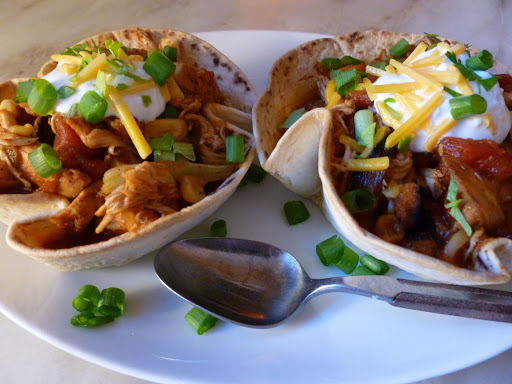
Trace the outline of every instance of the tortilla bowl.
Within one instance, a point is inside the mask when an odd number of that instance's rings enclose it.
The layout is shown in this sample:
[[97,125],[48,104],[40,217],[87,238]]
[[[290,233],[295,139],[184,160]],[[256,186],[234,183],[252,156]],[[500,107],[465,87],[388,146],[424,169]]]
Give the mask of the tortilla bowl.
[[[473,252],[475,267],[470,269],[456,266],[446,261],[387,242],[361,227],[344,205],[336,188],[331,173],[330,159],[332,148],[331,144],[335,114],[351,107],[341,102],[328,108],[317,74],[316,64],[324,58],[350,56],[368,63],[379,61],[383,53],[403,38],[414,46],[427,38],[422,34],[410,34],[387,31],[370,30],[354,32],[344,35],[314,40],[303,44],[289,51],[276,61],[271,70],[269,85],[256,104],[253,113],[253,121],[259,159],[265,169],[276,177],[289,189],[318,203],[335,228],[351,242],[363,251],[405,270],[427,279],[456,284],[475,285],[504,283],[511,278],[507,269],[512,267],[512,241],[503,237],[487,239],[479,242]],[[293,110],[309,104],[316,104],[286,131],[277,128]],[[494,66],[490,72],[511,74],[510,69],[494,59]],[[480,51],[470,47],[471,55]],[[439,36],[439,40],[456,43]],[[308,171],[317,166],[318,173]],[[300,136],[300,141],[288,139]],[[324,104],[313,101],[319,99]]]
[[[60,234],[61,230],[49,221],[70,203],[65,198],[49,193],[41,192],[25,194],[0,194],[0,208],[8,204],[14,208],[5,214],[5,222],[9,225],[6,237],[7,243],[11,248],[57,269],[70,271],[123,265],[161,247],[201,222],[222,205],[236,189],[253,161],[255,153],[250,114],[257,95],[244,73],[223,54],[206,42],[190,34],[178,31],[163,29],[132,28],[119,30],[90,37],[78,43],[101,46],[109,39],[120,42],[129,49],[151,52],[169,46],[178,48],[177,63],[192,70],[205,70],[212,74],[218,87],[220,102],[207,105],[209,116],[217,123],[222,120],[227,132],[244,138],[244,160],[240,163],[225,163],[225,156],[220,158],[206,148],[199,154],[200,158],[211,158],[213,162],[197,164],[185,161],[167,162],[176,180],[184,174],[200,177],[207,183],[213,183],[201,200],[186,204],[173,213],[165,213],[156,219],[124,233],[106,237],[99,241],[79,240],[75,243],[65,244],[57,248],[46,248],[30,234],[40,231],[51,237],[53,233]],[[19,79],[0,84],[0,100],[14,98]],[[50,61],[42,67],[39,76],[47,74],[56,67],[56,62]],[[35,205],[38,211],[32,210]]]

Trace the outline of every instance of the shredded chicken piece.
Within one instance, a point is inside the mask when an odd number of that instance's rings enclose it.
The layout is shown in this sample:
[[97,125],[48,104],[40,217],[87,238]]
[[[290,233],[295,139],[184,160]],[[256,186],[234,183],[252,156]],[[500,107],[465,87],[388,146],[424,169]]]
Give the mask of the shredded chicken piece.
[[221,94],[218,86],[215,80],[215,73],[202,68],[197,68],[184,63],[177,63],[175,72],[173,76],[183,93],[187,95],[193,95],[198,98],[204,103],[213,102],[219,103],[221,100]]
[[85,145],[89,148],[103,148],[113,146],[122,147],[129,145],[116,134],[106,129],[98,128],[95,126],[89,124],[81,117],[73,116],[66,119],[66,123],[75,131]]
[[94,217],[94,214],[98,207],[102,205],[104,201],[104,199],[101,193],[102,181],[97,181],[81,191],[71,204],[50,219],[54,224],[70,233],[81,233]]
[[[105,227],[116,215],[125,210],[137,208],[141,209],[149,206],[154,207],[159,207],[159,212],[170,212],[166,207],[173,207],[176,200],[180,198],[180,194],[178,186],[170,171],[169,165],[165,162],[144,162],[129,170],[124,173],[125,183],[120,186],[113,191],[106,197],[105,202],[96,212],[96,216],[103,216],[103,219],[96,229],[97,233],[101,232]],[[140,225],[130,227],[138,227],[144,223],[139,223]]]

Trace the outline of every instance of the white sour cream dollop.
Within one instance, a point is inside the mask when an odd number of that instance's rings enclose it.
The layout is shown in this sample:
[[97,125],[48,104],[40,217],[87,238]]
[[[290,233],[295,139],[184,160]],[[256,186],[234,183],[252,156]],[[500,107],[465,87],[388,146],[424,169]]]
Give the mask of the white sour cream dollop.
[[[139,121],[148,122],[157,118],[165,110],[165,103],[158,86],[136,93],[121,96],[126,104],[133,116]],[[99,90],[94,86],[95,78],[82,83],[76,88],[76,92],[72,95],[64,99],[59,99],[53,108],[55,112],[66,114],[73,104],[79,103],[83,95],[87,92],[92,90],[100,94]],[[70,86],[70,79],[75,75],[66,75],[59,70],[60,63],[53,71],[42,77],[51,83],[57,90],[63,86]],[[107,84],[114,86],[114,87],[121,83],[131,86],[135,81],[132,77],[117,75],[112,81]],[[131,73],[143,79],[151,79],[150,75],[145,72],[142,67],[144,63],[140,62],[134,62],[134,69]],[[108,102],[108,108],[105,117],[112,116],[119,117],[112,106]],[[151,100],[150,104],[146,107],[143,102],[142,96],[149,96]]]
[[[510,114],[504,100],[502,90],[497,83],[488,91],[475,81],[469,81],[468,83],[476,94],[480,94],[487,102],[487,109],[485,113],[457,120],[451,129],[444,133],[439,140],[444,137],[453,137],[469,139],[489,139],[501,144],[511,130]],[[410,147],[413,152],[425,152],[425,143],[432,130],[446,119],[451,117],[449,101],[453,96],[443,90],[442,95],[443,101],[433,112],[428,120],[415,129]],[[444,58],[444,62],[432,67],[436,71],[446,71],[449,66],[454,67],[452,63],[445,55],[448,50],[444,48],[436,47],[417,56],[411,63],[434,54]],[[412,78],[404,74],[387,74],[378,78],[373,84],[377,85],[412,82]],[[424,87],[412,92],[424,100],[416,105],[420,108],[436,92],[431,88]],[[403,123],[412,116],[400,103],[388,101],[388,105],[402,115],[399,123]],[[383,115],[377,103],[393,97],[392,93],[376,93],[375,98],[375,104],[379,114]],[[485,71],[474,71],[483,79],[493,76]],[[469,57],[465,52],[456,57],[464,64]],[[462,93],[456,84],[447,86],[458,93]]]

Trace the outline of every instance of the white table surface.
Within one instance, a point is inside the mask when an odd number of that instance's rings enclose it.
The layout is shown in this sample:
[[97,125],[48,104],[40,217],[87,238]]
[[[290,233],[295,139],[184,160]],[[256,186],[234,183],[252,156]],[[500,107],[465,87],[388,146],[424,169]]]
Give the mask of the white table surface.
[[[306,1],[267,0],[255,1],[219,0],[201,1],[197,0],[167,1],[154,0],[150,2],[110,0],[101,1],[85,0],[78,2],[62,0],[2,1],[0,5],[0,46],[3,54],[0,60],[0,81],[15,77],[33,75],[50,54],[87,36],[113,29],[131,26],[164,27],[190,32],[251,29],[289,30],[330,34],[338,34],[359,29],[377,28],[411,32],[433,32],[489,50],[507,65],[512,66],[512,2],[494,1],[432,1],[380,0],[336,1],[328,0]],[[121,374],[77,358],[39,339],[0,314],[0,383],[104,383],[137,384],[149,382]],[[475,383],[508,383],[512,375],[512,349],[489,360],[463,370],[440,377],[421,381],[422,384]]]

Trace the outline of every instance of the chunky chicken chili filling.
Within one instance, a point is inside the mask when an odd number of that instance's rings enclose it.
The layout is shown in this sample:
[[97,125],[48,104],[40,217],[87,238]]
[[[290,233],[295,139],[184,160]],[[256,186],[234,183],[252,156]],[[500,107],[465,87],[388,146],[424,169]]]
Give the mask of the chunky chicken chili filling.
[[171,47],[152,52],[122,46],[119,42],[107,40],[104,47],[78,45],[52,57],[53,69],[41,77],[18,83],[15,98],[4,99],[0,106],[0,192],[4,194],[41,192],[59,195],[69,200],[70,204],[50,219],[44,234],[31,233],[31,245],[47,248],[59,248],[97,242],[122,233],[134,231],[164,216],[169,215],[198,202],[211,193],[238,168],[240,153],[233,159],[229,142],[238,142],[242,157],[250,145],[251,115],[224,104],[213,72],[181,62],[178,49]]
[[334,122],[329,144],[330,173],[340,197],[360,226],[388,242],[444,260],[461,267],[476,268],[471,252],[485,238],[512,237],[512,153],[510,113],[512,109],[512,77],[508,74],[493,75],[489,71],[493,65],[493,57],[487,50],[472,54],[466,45],[439,40],[435,35],[427,34],[423,42],[412,46],[405,39],[367,64],[355,57],[325,58],[316,64],[316,77],[320,98],[294,112],[296,117],[312,108],[327,107],[333,112]]

